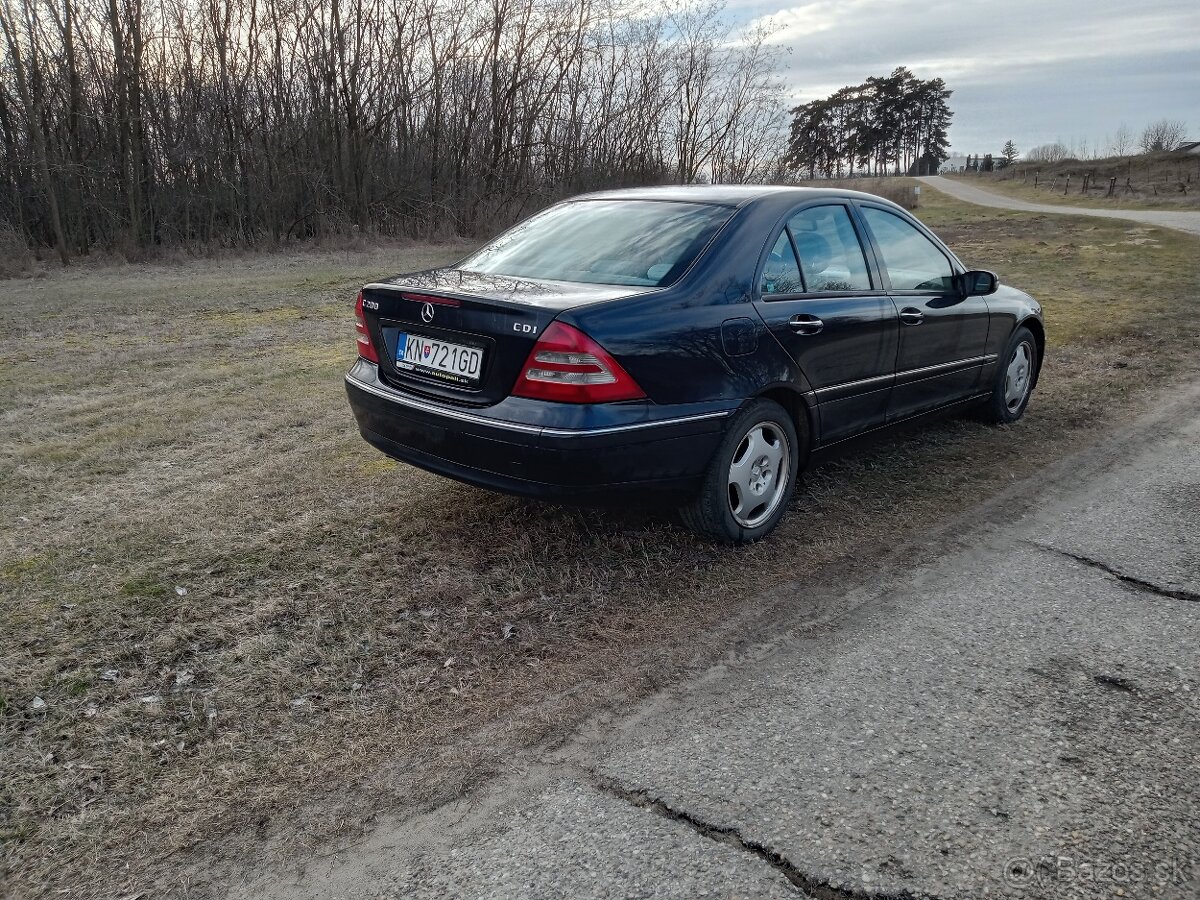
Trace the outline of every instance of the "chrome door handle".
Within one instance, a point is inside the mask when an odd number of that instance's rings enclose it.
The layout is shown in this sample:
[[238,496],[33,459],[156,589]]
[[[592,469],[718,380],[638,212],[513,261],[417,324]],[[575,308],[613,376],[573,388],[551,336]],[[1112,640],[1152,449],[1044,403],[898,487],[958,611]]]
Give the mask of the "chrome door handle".
[[899,315],[901,322],[907,325],[920,325],[924,320],[924,314],[918,309],[912,307],[908,307],[901,310]]
[[814,335],[819,333],[823,330],[824,324],[822,320],[815,316],[802,314],[791,317],[788,322],[789,327],[795,332],[802,335]]

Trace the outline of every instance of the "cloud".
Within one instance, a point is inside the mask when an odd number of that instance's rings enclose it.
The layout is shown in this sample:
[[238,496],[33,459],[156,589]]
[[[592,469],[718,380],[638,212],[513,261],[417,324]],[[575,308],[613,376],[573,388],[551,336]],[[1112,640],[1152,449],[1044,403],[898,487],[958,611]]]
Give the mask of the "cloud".
[[1011,138],[1023,149],[1058,139],[1070,145],[1086,139],[1090,146],[1103,145],[1122,123],[1139,132],[1146,123],[1161,118],[1183,119],[1196,139],[1200,139],[1200,111],[1196,104],[1200,93],[1200,67],[1195,66],[1195,51],[1187,50],[1138,57],[1089,59],[1049,63],[1039,68],[1029,67],[1007,79],[963,85],[951,100],[957,115],[951,135],[954,145],[963,150],[987,152]]
[[791,49],[783,75],[796,102],[826,96],[838,88],[905,65],[923,78],[942,77],[955,92],[951,104],[956,113],[950,139],[964,152],[978,141],[985,153],[1003,132],[995,123],[999,119],[1037,143],[1072,134],[1101,138],[1105,129],[1114,130],[1113,110],[1136,127],[1162,116],[1186,119],[1192,129],[1200,133],[1200,3],[1171,0],[1144,0],[1134,9],[1126,2],[1071,0],[1012,0],[1006,3],[932,0],[813,0],[799,5],[772,9],[757,2],[743,2],[730,11],[778,28],[774,41]]

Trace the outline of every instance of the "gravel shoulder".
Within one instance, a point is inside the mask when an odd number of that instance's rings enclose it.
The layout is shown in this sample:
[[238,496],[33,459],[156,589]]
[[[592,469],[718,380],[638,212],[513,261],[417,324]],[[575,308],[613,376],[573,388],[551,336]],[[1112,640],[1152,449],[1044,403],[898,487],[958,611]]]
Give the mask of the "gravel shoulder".
[[960,201],[992,208],[1048,214],[1073,215],[1127,220],[1149,225],[1168,228],[1191,234],[1200,234],[1200,211],[1167,211],[1126,209],[1114,210],[1036,203],[1004,196],[977,187],[939,176],[926,176],[918,180]]

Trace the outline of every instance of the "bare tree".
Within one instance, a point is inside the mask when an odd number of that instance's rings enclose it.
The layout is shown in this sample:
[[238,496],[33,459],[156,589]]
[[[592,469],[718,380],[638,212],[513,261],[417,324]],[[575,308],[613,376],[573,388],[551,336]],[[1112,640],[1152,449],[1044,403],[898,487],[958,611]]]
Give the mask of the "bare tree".
[[1180,120],[1162,119],[1147,126],[1144,130],[1139,141],[1140,148],[1144,153],[1175,150],[1185,142],[1187,132],[1186,123]]
[[69,251],[63,228],[58,199],[58,193],[51,174],[46,137],[43,131],[46,120],[40,86],[30,84],[24,59],[26,47],[34,70],[38,68],[37,45],[32,36],[36,28],[34,8],[26,4],[24,23],[26,34],[32,37],[24,49],[22,45],[10,1],[5,0],[0,12],[0,29],[5,39],[9,60],[12,67],[19,99],[25,114],[28,136],[31,143],[47,205],[56,248],[64,266],[69,265]]
[[1035,162],[1053,163],[1066,159],[1070,156],[1070,151],[1061,141],[1037,146],[1028,151],[1025,155],[1026,161]]
[[628,0],[327,0],[2,0],[4,49],[0,59],[0,223],[14,224],[34,244],[58,249],[186,244],[251,245],[360,230],[415,235],[489,231],[566,194],[602,187],[697,178],[745,180],[772,177],[785,146],[777,51],[767,31],[733,32],[720,5],[686,3],[651,15]]
[[1109,144],[1110,153],[1115,156],[1126,156],[1135,147],[1135,135],[1131,128],[1125,123],[1121,123]]

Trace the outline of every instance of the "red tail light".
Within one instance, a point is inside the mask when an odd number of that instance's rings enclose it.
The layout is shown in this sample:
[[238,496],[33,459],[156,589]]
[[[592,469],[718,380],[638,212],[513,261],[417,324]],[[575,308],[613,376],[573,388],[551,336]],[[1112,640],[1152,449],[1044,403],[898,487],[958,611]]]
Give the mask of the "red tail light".
[[357,294],[355,309],[355,327],[357,334],[357,347],[359,356],[371,362],[378,363],[379,359],[376,351],[372,343],[370,334],[364,316],[362,291]]
[[561,322],[553,322],[539,339],[530,354],[513,390],[513,395],[527,398],[576,403],[596,403],[645,398],[645,394],[634,380],[607,351],[580,330]]

